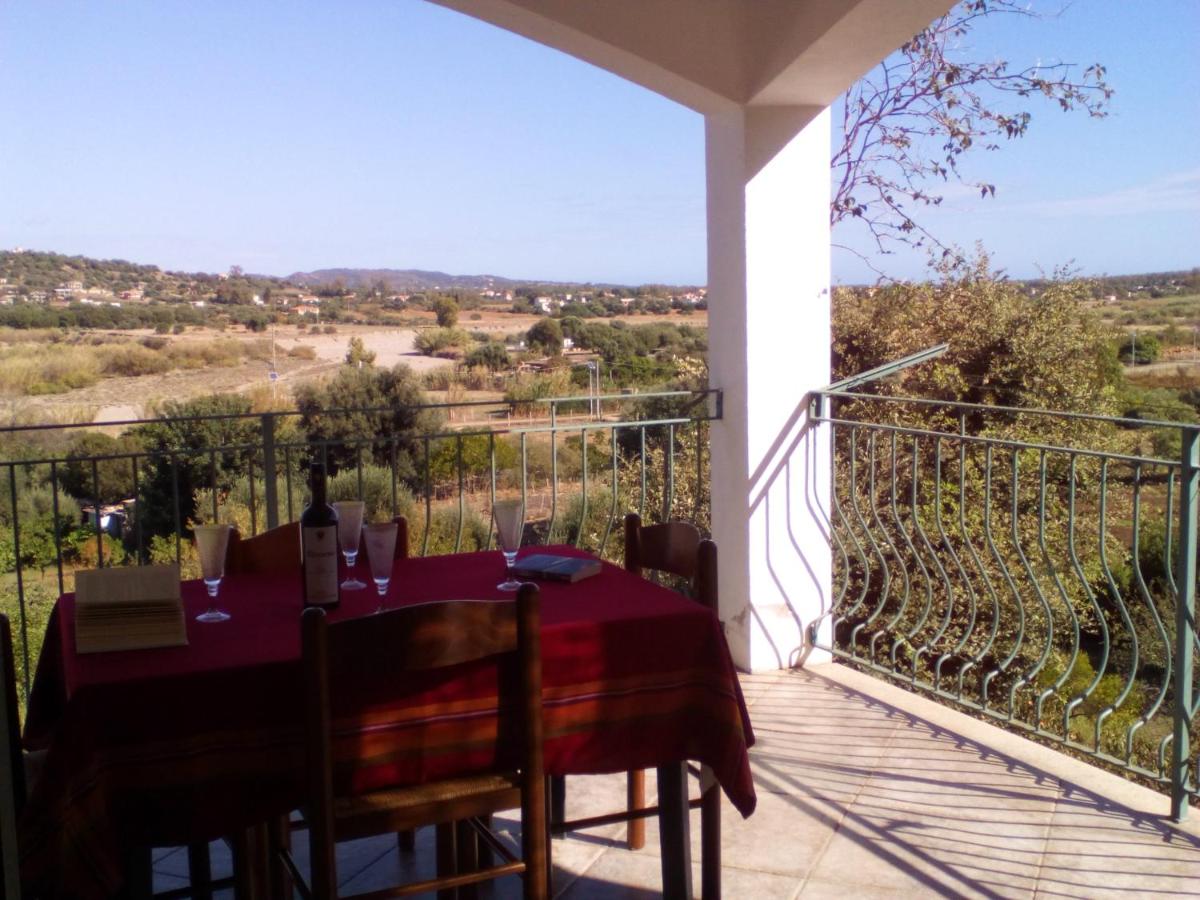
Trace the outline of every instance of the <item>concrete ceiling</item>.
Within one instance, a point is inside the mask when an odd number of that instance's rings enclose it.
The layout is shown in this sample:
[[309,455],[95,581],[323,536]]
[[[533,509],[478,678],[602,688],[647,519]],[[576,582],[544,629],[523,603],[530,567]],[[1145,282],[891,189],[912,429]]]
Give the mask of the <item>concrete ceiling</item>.
[[736,106],[827,106],[867,71],[915,33],[953,5],[953,0],[430,0],[575,56],[706,114]]

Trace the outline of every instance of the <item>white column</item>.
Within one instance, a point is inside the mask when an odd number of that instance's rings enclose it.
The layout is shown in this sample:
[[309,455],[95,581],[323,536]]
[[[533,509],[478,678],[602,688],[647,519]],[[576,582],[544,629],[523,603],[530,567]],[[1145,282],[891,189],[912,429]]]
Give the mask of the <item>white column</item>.
[[706,117],[710,383],[724,391],[723,418],[712,427],[712,486],[713,534],[719,548],[721,614],[736,664],[753,672],[792,666],[809,659],[805,632],[815,620],[827,641],[830,592],[830,553],[828,541],[829,438],[808,424],[806,394],[828,383],[830,358],[829,112],[809,107],[736,108]]

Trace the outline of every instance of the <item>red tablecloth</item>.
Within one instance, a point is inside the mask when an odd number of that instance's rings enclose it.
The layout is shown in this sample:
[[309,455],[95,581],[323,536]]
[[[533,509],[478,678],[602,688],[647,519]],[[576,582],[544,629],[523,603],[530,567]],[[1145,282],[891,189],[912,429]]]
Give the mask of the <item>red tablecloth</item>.
[[[104,895],[118,884],[121,847],[141,842],[177,843],[218,836],[297,807],[302,796],[299,577],[241,576],[223,581],[219,605],[234,616],[229,622],[204,625],[193,620],[208,602],[201,582],[183,584],[190,645],[184,647],[87,655],[74,652],[72,594],[59,599],[37,669],[25,732],[26,746],[50,751],[21,819],[23,873],[32,885],[63,896]],[[545,761],[548,774],[607,773],[689,759],[709,764],[734,806],[745,816],[754,810],[755,796],[746,749],[754,742],[749,719],[719,623],[705,607],[607,564],[600,575],[575,584],[542,583]],[[361,704],[339,716],[340,740],[384,760],[379,779],[415,782],[490,766],[505,752],[496,734],[497,667],[477,664],[440,680],[395,682],[385,673],[363,685]],[[504,566],[495,552],[399,561],[396,565],[387,605],[443,599],[513,597],[494,590]],[[374,589],[346,593],[334,619],[369,614],[377,603]]]

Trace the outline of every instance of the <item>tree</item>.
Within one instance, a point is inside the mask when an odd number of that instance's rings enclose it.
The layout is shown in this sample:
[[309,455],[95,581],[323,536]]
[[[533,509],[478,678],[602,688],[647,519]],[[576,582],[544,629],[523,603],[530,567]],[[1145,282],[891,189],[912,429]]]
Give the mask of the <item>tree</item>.
[[62,488],[75,498],[95,501],[101,504],[115,503],[134,495],[133,471],[133,455],[141,452],[141,446],[134,436],[123,436],[116,438],[100,432],[85,432],[74,439],[67,450],[68,462],[63,466],[61,480]]
[[561,353],[563,345],[563,334],[561,326],[557,320],[548,318],[542,318],[527,331],[527,342],[531,348],[539,348],[547,354],[554,355]]
[[438,326],[444,328],[453,328],[457,324],[459,307],[457,303],[452,299],[447,297],[439,297],[434,304],[434,309],[436,316]]
[[931,23],[855,85],[845,96],[841,124],[842,140],[831,157],[834,184],[830,224],[857,219],[867,228],[881,253],[900,243],[941,249],[945,257],[954,253],[915,219],[912,207],[938,206],[943,200],[936,186],[952,179],[971,184],[984,197],[995,195],[995,184],[964,181],[958,162],[972,149],[996,150],[1002,141],[1024,136],[1032,119],[1027,102],[1037,95],[1057,104],[1062,111],[1079,109],[1094,117],[1103,117],[1113,91],[1105,81],[1104,66],[1091,64],[1077,75],[1075,64],[1056,62],[1012,69],[1006,60],[972,58],[966,38],[987,21],[1007,16],[1038,17],[1022,0],[965,0]]
[[376,359],[376,352],[367,350],[361,337],[354,336],[350,338],[348,350],[344,360],[347,365],[359,367],[366,366],[372,366]]
[[174,534],[176,527],[176,503],[178,507],[178,527],[183,528],[197,516],[197,496],[215,490],[219,496],[229,491],[236,480],[247,474],[254,452],[252,448],[260,441],[257,419],[241,417],[251,412],[250,400],[238,394],[215,394],[186,401],[169,401],[161,408],[158,419],[132,430],[131,435],[145,447],[149,454],[137,512],[146,536]]
[[325,444],[330,468],[334,471],[372,458],[382,465],[390,465],[394,454],[398,478],[409,478],[417,472],[415,462],[423,453],[419,435],[435,430],[437,422],[433,414],[420,408],[424,400],[418,379],[407,366],[398,365],[391,369],[371,367],[357,368],[341,367],[329,382],[304,384],[296,390],[296,406],[301,415],[300,426],[311,444]]
[[490,341],[481,344],[469,353],[463,362],[469,367],[483,367],[493,371],[505,369],[509,366],[509,358],[507,350],[502,343],[495,341]]
[[1121,345],[1118,354],[1122,362],[1134,365],[1139,365],[1153,363],[1158,359],[1161,353],[1161,344],[1156,336],[1148,334],[1138,336],[1132,336],[1124,341]]

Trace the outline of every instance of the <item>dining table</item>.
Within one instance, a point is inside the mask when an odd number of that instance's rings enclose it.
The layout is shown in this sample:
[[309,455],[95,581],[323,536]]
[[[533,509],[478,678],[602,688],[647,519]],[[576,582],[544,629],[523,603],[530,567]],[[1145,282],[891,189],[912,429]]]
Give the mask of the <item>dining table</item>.
[[[62,594],[52,612],[33,680],[23,737],[27,749],[47,752],[19,821],[22,879],[39,897],[110,897],[122,887],[122,862],[131,846],[184,844],[213,839],[283,816],[304,804],[304,757],[300,627],[302,588],[298,572],[226,576],[217,604],[232,615],[225,623],[196,622],[209,601],[202,581],[182,582],[188,642],[185,646],[80,654],[74,640],[74,595]],[[658,768],[665,896],[690,897],[686,761],[705,763],[736,810],[748,817],[757,802],[748,755],[754,733],[719,620],[712,611],[676,592],[605,562],[598,574],[575,583],[540,582],[545,766],[548,775],[596,774]],[[388,759],[356,789],[389,784],[411,784],[487,770],[503,763],[507,750],[498,724],[502,676],[496,666],[474,664],[423,681],[377,672],[363,686],[351,714],[340,719],[341,739],[361,725],[364,751]],[[494,551],[395,560],[385,607],[452,599],[512,600],[495,586],[504,574],[502,555]],[[344,592],[331,620],[374,615],[380,599],[374,587]],[[588,556],[565,545],[535,551]]]

